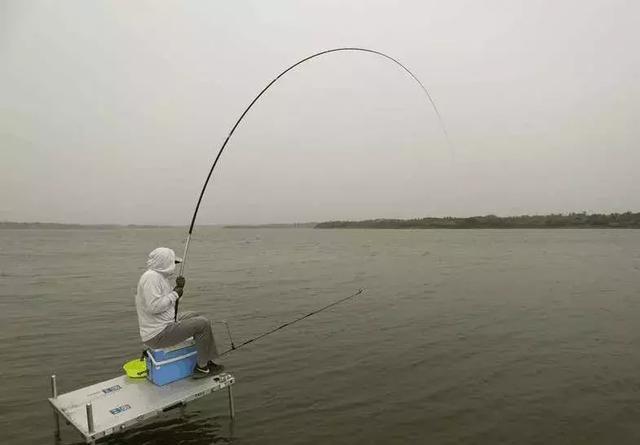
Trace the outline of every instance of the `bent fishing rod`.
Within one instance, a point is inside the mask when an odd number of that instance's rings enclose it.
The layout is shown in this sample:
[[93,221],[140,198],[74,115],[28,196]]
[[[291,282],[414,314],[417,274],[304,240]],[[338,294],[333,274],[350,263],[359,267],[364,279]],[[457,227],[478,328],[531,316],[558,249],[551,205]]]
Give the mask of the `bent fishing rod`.
[[[398,60],[382,52],[371,49],[356,47],[342,47],[322,51],[306,57],[300,60],[287,68],[279,74],[264,87],[245,109],[235,123],[218,151],[213,163],[209,171],[198,198],[189,228],[185,243],[184,251],[180,265],[180,271],[179,275],[183,275],[187,257],[189,246],[198,212],[204,195],[216,167],[231,137],[248,112],[267,90],[279,80],[287,73],[302,64],[317,57],[332,53],[341,52],[362,52],[380,56],[394,63],[402,68],[419,85],[426,96],[437,117],[439,125],[444,135],[450,150],[452,146],[442,117],[435,103],[427,89],[417,76]],[[178,308],[178,301],[176,301],[175,308],[175,315],[174,319],[177,320]]]

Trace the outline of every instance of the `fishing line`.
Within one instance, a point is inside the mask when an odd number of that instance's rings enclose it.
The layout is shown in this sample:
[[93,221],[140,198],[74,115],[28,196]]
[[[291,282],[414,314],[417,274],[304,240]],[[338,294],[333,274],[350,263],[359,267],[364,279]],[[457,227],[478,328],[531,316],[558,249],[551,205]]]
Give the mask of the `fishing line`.
[[[231,137],[242,120],[253,106],[268,89],[287,73],[303,63],[320,56],[337,52],[362,52],[377,55],[393,62],[407,72],[415,82],[417,82],[425,94],[435,113],[450,150],[452,150],[452,146],[441,115],[435,103],[427,89],[421,81],[404,65],[396,59],[386,54],[376,50],[357,47],[343,47],[326,50],[316,53],[302,59],[290,66],[269,82],[249,104],[237,120],[218,151],[214,161],[209,171],[198,198],[196,205],[190,224],[180,265],[180,275],[183,275],[187,257],[190,242],[198,212],[205,192],[210,181],[214,170],[218,164],[219,160]],[[177,322],[178,306],[178,301],[176,301],[175,308],[175,319]]]
[[332,303],[298,318],[285,323],[274,328],[264,333],[245,341],[237,346],[234,345],[227,321],[220,322],[227,326],[227,330],[231,344],[231,348],[218,355],[222,356],[241,348],[253,342],[268,336],[278,331],[294,324],[302,320],[319,313],[325,310],[349,300],[363,293],[365,289],[360,289],[353,294]]

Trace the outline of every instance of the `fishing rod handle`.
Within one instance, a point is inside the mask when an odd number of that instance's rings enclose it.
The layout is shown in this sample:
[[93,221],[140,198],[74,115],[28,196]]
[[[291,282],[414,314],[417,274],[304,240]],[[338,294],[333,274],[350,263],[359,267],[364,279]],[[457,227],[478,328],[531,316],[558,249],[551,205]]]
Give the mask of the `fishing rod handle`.
[[183,277],[189,246],[191,238],[191,234],[190,232],[187,236],[185,243],[185,246],[182,258],[182,262],[180,264],[179,275]]

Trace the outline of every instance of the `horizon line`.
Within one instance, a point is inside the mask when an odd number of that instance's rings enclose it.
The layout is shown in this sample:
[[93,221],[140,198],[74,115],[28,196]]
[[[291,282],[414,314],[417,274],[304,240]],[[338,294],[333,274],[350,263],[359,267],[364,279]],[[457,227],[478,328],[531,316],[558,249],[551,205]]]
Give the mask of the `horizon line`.
[[[283,226],[306,225],[336,222],[361,222],[387,220],[406,221],[425,219],[431,218],[436,219],[459,219],[484,217],[510,218],[561,215],[618,215],[640,213],[629,210],[622,212],[595,213],[586,211],[578,212],[542,213],[510,215],[501,215],[491,214],[463,216],[427,216],[402,218],[396,217],[379,217],[360,219],[329,219],[322,221],[292,222],[246,223],[206,223],[198,224],[199,227],[221,227],[244,226],[274,226],[278,225]],[[188,224],[139,223],[87,223],[65,222],[37,221],[13,221],[5,220],[0,222],[0,226],[5,225],[47,225],[70,226],[95,227],[168,228],[188,227]]]

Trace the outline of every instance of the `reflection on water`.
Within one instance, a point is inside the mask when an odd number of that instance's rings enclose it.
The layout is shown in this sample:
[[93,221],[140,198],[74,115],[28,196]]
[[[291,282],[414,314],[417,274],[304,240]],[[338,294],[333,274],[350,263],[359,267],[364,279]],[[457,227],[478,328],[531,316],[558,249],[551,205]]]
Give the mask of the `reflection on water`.
[[204,413],[200,411],[192,411],[187,407],[183,416],[168,418],[152,421],[138,427],[130,429],[126,434],[116,435],[103,442],[107,444],[158,445],[191,444],[224,444],[233,442],[233,422],[227,417],[218,417],[206,418]]
[[[190,412],[188,408],[183,408],[176,417],[166,413],[159,417],[128,429],[122,433],[113,435],[100,440],[100,444],[123,445],[131,444],[140,445],[163,445],[186,444],[229,444],[233,442],[234,422],[227,417],[217,417],[203,418],[203,414],[199,411]],[[83,441],[69,442],[69,438],[78,434],[71,431],[71,426],[62,427],[62,434],[58,436],[54,434],[54,445],[69,444],[80,445],[86,443]],[[63,426],[65,422],[61,420]]]

